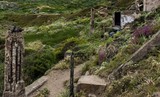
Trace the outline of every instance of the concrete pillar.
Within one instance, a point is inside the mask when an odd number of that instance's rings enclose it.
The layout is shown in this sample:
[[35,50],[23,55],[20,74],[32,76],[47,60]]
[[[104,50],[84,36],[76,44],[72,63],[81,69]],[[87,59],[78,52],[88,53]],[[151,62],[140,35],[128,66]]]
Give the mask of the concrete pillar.
[[6,38],[5,45],[5,62],[4,79],[4,88],[3,97],[25,97],[25,87],[24,82],[22,78],[23,75],[22,70],[23,61],[24,49],[24,41],[22,31],[22,29],[17,27],[13,27],[12,29],[8,31]]

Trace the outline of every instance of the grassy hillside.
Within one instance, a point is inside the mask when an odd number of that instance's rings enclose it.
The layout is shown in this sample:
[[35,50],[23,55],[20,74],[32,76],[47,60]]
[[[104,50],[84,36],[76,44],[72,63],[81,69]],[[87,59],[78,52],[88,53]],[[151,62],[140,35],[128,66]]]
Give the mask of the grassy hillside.
[[[6,0],[4,1],[9,1],[18,3],[19,9],[18,7],[18,11],[17,9],[16,12],[21,13],[35,13],[33,12],[38,13],[42,13],[40,12],[49,13],[62,13],[75,12],[75,11],[87,8],[96,6],[100,4],[104,4],[103,5],[107,3],[105,0],[79,0],[81,1],[77,0],[44,0],[46,1],[42,0]],[[8,11],[10,11],[9,9]]]
[[[129,56],[130,56],[147,41],[150,39],[153,34],[157,32],[160,28],[160,10],[150,13],[142,13],[141,17],[136,20],[132,23],[130,28],[126,28],[118,32],[112,37],[106,36],[106,39],[102,39],[102,35],[105,33],[101,26],[105,26],[107,28],[106,33],[110,32],[110,28],[112,27],[112,14],[115,10],[124,9],[131,5],[133,1],[126,2],[125,0],[120,0],[117,2],[114,0],[53,0],[6,0],[9,1],[15,2],[19,5],[18,10],[16,9],[11,10],[11,9],[0,10],[1,15],[0,18],[0,36],[0,78],[3,79],[4,56],[4,36],[7,30],[8,26],[12,24],[16,24],[24,28],[25,50],[24,78],[27,86],[37,79],[43,75],[49,69],[55,66],[55,64],[64,58],[65,51],[72,50],[76,53],[82,53],[76,59],[76,65],[82,63],[86,63],[82,70],[83,75],[87,70],[91,74],[95,74],[107,79],[108,75],[115,69],[119,66],[127,61]],[[159,90],[159,74],[160,50],[158,46],[144,59],[134,64],[126,70],[128,74],[118,79],[113,81],[106,89],[104,93],[104,97],[134,97],[138,97],[150,95]],[[118,7],[114,7],[108,10],[108,16],[103,16],[99,15],[97,11],[95,18],[95,32],[91,35],[89,34],[90,30],[90,8],[94,6],[96,10],[98,10],[106,6],[110,6],[115,3]],[[150,23],[150,21],[154,22],[157,25],[153,25],[153,32],[148,36],[143,35],[138,36],[136,40],[132,40],[134,33],[138,27],[142,29]],[[103,64],[98,64],[98,50],[102,47],[107,47],[107,53],[113,54],[107,57],[107,61],[102,63]],[[3,80],[0,80],[0,95],[2,94],[3,86]],[[69,67],[67,64],[63,64],[63,66],[56,66],[56,67],[64,69]],[[141,31],[137,31],[138,34]],[[128,73],[133,72],[130,74]]]

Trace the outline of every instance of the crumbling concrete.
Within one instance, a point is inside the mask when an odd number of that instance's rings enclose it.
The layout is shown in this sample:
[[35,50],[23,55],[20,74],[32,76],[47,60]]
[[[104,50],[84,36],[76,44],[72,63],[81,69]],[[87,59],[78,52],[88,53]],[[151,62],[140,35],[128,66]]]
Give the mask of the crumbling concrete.
[[135,5],[137,10],[140,11],[152,11],[159,7],[160,5],[160,0],[135,0]]
[[106,87],[107,83],[104,81],[106,80],[104,80],[99,77],[95,75],[89,75],[87,76],[83,76],[79,79],[76,90],[78,92],[83,91],[88,94],[95,94],[97,97],[98,95],[103,93]]
[[160,5],[160,0],[143,0],[144,8],[143,6],[143,11],[151,11],[159,7]]
[[22,78],[23,78],[22,67],[23,63],[24,47],[24,41],[22,31],[22,29],[17,27],[13,27],[8,33],[6,38],[5,47],[5,61],[4,78],[4,88],[3,97],[25,97],[25,86],[24,82]]

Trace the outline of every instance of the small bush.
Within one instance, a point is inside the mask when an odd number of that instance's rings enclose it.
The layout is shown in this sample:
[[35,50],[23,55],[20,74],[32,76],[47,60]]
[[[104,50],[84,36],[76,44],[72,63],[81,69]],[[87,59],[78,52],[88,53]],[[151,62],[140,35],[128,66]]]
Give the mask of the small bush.
[[4,68],[4,64],[0,62],[0,80],[1,78],[0,83],[0,97],[2,97],[3,91],[3,86],[4,84],[2,79],[4,79],[4,72],[3,74]]
[[99,61],[98,59],[99,63],[100,66],[102,64],[102,62],[106,61],[106,48],[104,47],[100,47],[98,54]]
[[49,97],[50,93],[50,92],[47,88],[43,88],[45,89],[39,91],[39,94],[35,97]]
[[67,89],[58,96],[60,97],[69,97],[69,89]]
[[150,25],[145,26],[141,27],[134,31],[133,36],[137,38],[138,37],[144,36],[148,37],[148,36],[153,34],[153,27]]
[[152,25],[149,25],[141,27],[134,31],[132,39],[132,42],[138,44],[136,43],[140,44],[144,42],[144,41],[148,39],[145,39],[154,34],[154,30]]
[[96,56],[95,56],[91,57],[91,59],[89,61],[85,62],[83,68],[82,67],[82,72],[83,76],[88,70],[89,72],[90,73],[94,73],[96,71],[94,70],[97,65],[98,61],[98,57]]
[[69,61],[63,60],[62,61],[58,61],[60,62],[54,66],[54,67],[52,68],[57,70],[58,69],[62,70],[67,69],[69,69],[70,63]]
[[0,83],[0,97],[2,96],[3,91],[3,87],[4,83],[3,85],[4,73],[4,57],[5,53],[4,55],[5,52],[3,48],[1,51],[0,49],[0,80],[1,78]]
[[0,39],[0,45],[3,45],[5,42],[5,40],[1,38]]

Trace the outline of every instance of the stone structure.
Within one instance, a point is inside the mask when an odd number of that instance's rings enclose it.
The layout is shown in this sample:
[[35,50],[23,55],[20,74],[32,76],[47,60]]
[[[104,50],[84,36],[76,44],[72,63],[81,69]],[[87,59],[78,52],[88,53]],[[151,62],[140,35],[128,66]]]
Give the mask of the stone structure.
[[136,0],[135,2],[136,6],[139,11],[151,11],[159,7],[160,5],[160,0]]
[[126,24],[132,23],[135,19],[133,15],[129,15],[123,14],[121,17],[121,27],[124,28]]
[[24,46],[23,48],[24,42],[22,33],[22,29],[17,27],[13,27],[8,33],[7,38],[6,36],[5,49],[5,63],[4,80],[4,88],[3,97],[25,97],[25,89],[24,82],[22,78],[23,74],[22,73],[23,57],[24,51]]
[[84,91],[86,94],[86,96],[85,97],[95,97],[93,96],[87,96],[87,95],[92,94],[93,95],[93,94],[98,97],[101,97],[101,95],[105,90],[106,87],[108,83],[107,84],[103,78],[102,80],[99,76],[93,75],[89,75],[87,76],[81,76],[79,80],[78,79],[78,83],[76,89],[77,92]]
[[136,17],[135,17],[134,13],[128,13],[124,11],[125,12],[115,12],[114,15],[114,26],[119,27],[122,29],[128,24],[133,22],[134,21]]
[[160,5],[160,0],[143,0],[143,5],[144,3],[143,10],[144,11],[151,11],[159,7]]

